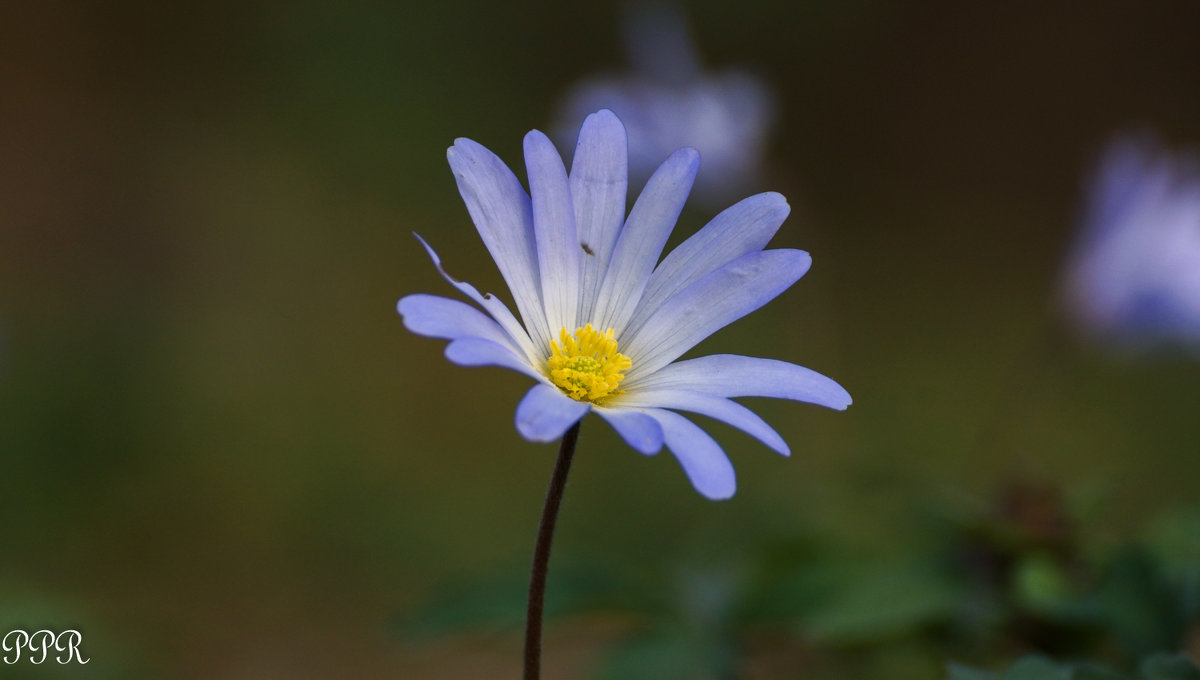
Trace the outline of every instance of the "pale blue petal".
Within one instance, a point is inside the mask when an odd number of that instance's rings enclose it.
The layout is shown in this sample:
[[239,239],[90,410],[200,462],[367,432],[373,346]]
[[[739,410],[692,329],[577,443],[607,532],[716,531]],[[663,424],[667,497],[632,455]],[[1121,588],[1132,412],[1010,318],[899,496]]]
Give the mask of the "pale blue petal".
[[645,455],[652,455],[657,453],[663,445],[663,430],[656,420],[647,414],[636,411],[601,407],[593,407],[594,412],[608,422],[611,427],[635,450]]
[[687,198],[699,167],[699,155],[694,149],[683,148],[671,155],[654,174],[637,200],[618,238],[611,261],[598,297],[594,317],[600,329],[614,328],[618,338],[631,317]]
[[503,329],[491,318],[476,308],[457,300],[426,294],[412,294],[399,300],[397,308],[407,329],[419,335],[451,340],[463,337],[478,337],[503,345],[512,345],[513,341]]
[[719,420],[739,429],[756,438],[772,449],[786,456],[791,453],[784,439],[760,417],[748,408],[726,398],[706,393],[686,390],[638,390],[621,396],[613,405],[620,407],[648,407],[681,410],[699,414]]
[[853,402],[849,393],[835,381],[810,369],[780,360],[723,354],[718,354],[676,362],[638,380],[625,381],[626,392],[665,390],[687,390],[704,392],[723,397],[764,397],[794,400],[843,411]]
[[699,493],[712,500],[723,500],[732,497],[736,490],[736,476],[732,464],[717,442],[699,427],[681,415],[661,409],[646,409],[642,411],[654,418],[662,428],[665,445],[679,461],[691,483]]
[[531,202],[517,178],[504,162],[486,148],[470,139],[460,138],[447,150],[447,157],[461,195],[480,236],[496,264],[512,294],[518,310],[542,351],[549,351],[545,339],[548,332],[541,295],[539,268],[534,238]]
[[532,199],[533,223],[541,281],[542,298],[551,338],[556,338],[562,327],[574,332],[579,298],[579,277],[580,261],[583,255],[577,235],[574,211],[567,175],[560,156],[549,139],[541,132],[533,130],[524,137],[524,151]]
[[586,414],[590,407],[588,403],[574,400],[566,396],[561,390],[543,383],[539,383],[530,389],[518,405],[516,412],[516,427],[519,433],[528,440],[539,442],[550,442],[559,438]]
[[779,249],[748,254],[701,278],[673,297],[631,337],[622,341],[622,352],[633,360],[633,366],[627,374],[628,381],[650,374],[665,366],[714,332],[764,305],[788,288],[806,273],[811,263],[810,255],[800,250]]
[[772,191],[747,198],[721,212],[704,227],[670,252],[655,269],[625,333],[635,332],[669,299],[695,281],[743,255],[762,250],[777,231],[790,212],[790,208],[783,196]]
[[510,369],[540,380],[546,380],[543,376],[508,347],[481,338],[465,337],[454,340],[447,345],[444,351],[446,358],[456,364],[469,367],[486,366],[496,366]]
[[602,110],[586,117],[580,131],[569,177],[578,237],[583,254],[580,275],[580,300],[576,327],[591,322],[597,296],[625,217],[628,169],[628,146],[625,129],[621,122],[611,111]]
[[448,274],[442,266],[440,258],[428,243],[418,235],[414,233],[431,258],[436,267],[446,281],[486,310],[499,324],[512,339],[513,343],[520,348],[528,361],[532,363],[549,355],[548,347],[541,351],[536,349],[528,334],[504,303],[491,294],[481,294],[470,284]]

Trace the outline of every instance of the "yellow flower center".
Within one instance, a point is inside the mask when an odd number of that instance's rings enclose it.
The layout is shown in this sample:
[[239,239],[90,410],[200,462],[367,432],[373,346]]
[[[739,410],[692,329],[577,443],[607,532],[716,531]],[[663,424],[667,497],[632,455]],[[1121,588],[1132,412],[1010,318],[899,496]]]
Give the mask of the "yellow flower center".
[[607,396],[621,393],[617,388],[624,376],[623,372],[631,369],[632,361],[617,351],[619,343],[613,338],[614,330],[610,328],[602,334],[593,329],[590,323],[584,327],[576,329],[573,335],[563,328],[558,342],[550,341],[552,353],[547,362],[552,382],[573,399],[595,403]]

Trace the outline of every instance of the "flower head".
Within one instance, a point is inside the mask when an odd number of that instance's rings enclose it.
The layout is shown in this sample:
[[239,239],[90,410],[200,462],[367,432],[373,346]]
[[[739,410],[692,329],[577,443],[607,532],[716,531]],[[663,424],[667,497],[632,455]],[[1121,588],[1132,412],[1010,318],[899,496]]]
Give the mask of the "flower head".
[[562,139],[569,139],[587,113],[603,108],[613,110],[626,125],[630,142],[629,164],[631,175],[644,181],[667,155],[681,147],[695,147],[705,159],[706,172],[696,180],[699,197],[707,201],[722,201],[741,193],[756,181],[774,113],[773,96],[758,78],[741,70],[706,71],[702,67],[680,9],[670,6],[637,4],[627,12],[623,40],[631,70],[618,75],[600,76],[581,81],[569,91],[562,106]]
[[669,156],[652,177],[626,217],[627,145],[625,128],[614,114],[604,109],[584,121],[569,174],[546,135],[532,130],[523,141],[530,193],[500,159],[476,142],[459,138],[447,154],[471,218],[512,293],[521,321],[499,299],[445,273],[433,248],[421,241],[445,278],[483,310],[456,300],[424,294],[406,295],[397,305],[407,328],[416,333],[450,340],[444,354],[454,363],[470,366],[497,365],[521,372],[537,381],[517,406],[516,427],[527,440],[554,441],[591,410],[609,423],[632,448],[649,456],[665,446],[677,457],[695,488],[710,499],[729,498],[736,488],[733,468],[719,445],[695,424],[674,411],[696,412],[740,428],[786,456],[787,444],[762,419],[730,397],[756,396],[792,399],[844,410],[851,398],[837,383],[811,370],[781,361],[732,355],[715,355],[680,361],[675,360],[712,333],[764,305],[801,277],[811,264],[807,252],[787,249],[763,250],[790,211],[784,197],[774,193],[755,194],[724,211],[659,262],[659,256],[697,176],[699,157],[695,150],[682,148]]
[[1200,349],[1200,165],[1195,157],[1168,155],[1148,138],[1119,138],[1109,145],[1091,182],[1081,228],[1067,260],[1063,283],[1063,300],[1070,318],[1085,332],[1101,340],[1122,345],[1177,344]]

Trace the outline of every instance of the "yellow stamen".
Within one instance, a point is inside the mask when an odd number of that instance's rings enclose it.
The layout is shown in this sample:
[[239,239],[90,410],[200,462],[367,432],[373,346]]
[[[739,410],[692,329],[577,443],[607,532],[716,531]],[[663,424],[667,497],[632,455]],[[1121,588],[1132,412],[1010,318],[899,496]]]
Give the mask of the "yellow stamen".
[[552,382],[573,399],[595,403],[607,396],[621,393],[617,388],[624,376],[623,372],[632,368],[631,359],[617,352],[618,344],[614,337],[614,331],[611,327],[603,334],[593,329],[590,323],[584,327],[576,329],[572,336],[564,327],[560,333],[560,342],[550,341],[552,353],[547,362]]

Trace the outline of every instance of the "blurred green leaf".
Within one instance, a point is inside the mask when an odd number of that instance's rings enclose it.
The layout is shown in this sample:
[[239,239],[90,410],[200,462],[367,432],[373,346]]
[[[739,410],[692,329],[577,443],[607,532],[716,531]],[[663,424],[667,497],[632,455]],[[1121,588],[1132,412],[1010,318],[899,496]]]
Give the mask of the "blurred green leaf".
[[745,597],[740,606],[739,618],[751,622],[783,622],[794,621],[808,615],[826,599],[839,580],[838,572],[847,565],[835,564],[820,565],[815,564],[786,573],[773,574],[769,579],[760,580]]
[[1162,560],[1164,567],[1178,586],[1181,608],[1187,618],[1194,620],[1200,619],[1200,508],[1194,507],[1164,515],[1157,520],[1147,533],[1146,540],[1154,554]]
[[[528,574],[516,568],[508,572],[489,575],[473,580],[446,584],[432,597],[398,618],[395,626],[399,634],[406,637],[435,637],[487,627],[516,628],[524,624],[529,584]],[[559,617],[594,610],[626,610],[632,608],[628,602],[631,594],[641,590],[632,586],[615,571],[574,565],[564,565],[555,567],[547,584],[545,603],[545,618],[549,620]]]
[[1002,676],[1002,680],[1071,680],[1072,674],[1070,667],[1059,664],[1041,656],[1034,655],[1025,657],[1015,662]]
[[1144,660],[1140,666],[1140,672],[1145,680],[1200,680],[1200,669],[1192,659],[1184,654],[1156,654]]
[[883,562],[847,569],[821,606],[807,616],[802,629],[816,640],[830,644],[856,644],[910,632],[922,626],[952,617],[962,593],[958,583],[941,571],[928,565],[919,563],[908,564]]
[[1098,666],[1088,664],[1076,665],[1057,662],[1039,655],[1030,655],[1017,660],[1004,673],[985,671],[953,663],[948,664],[948,680],[1130,680],[1128,677]]
[[758,549],[755,556],[757,573],[752,577],[738,604],[737,616],[742,622],[761,623],[794,621],[821,601],[837,574],[845,566],[839,562],[832,563],[829,547],[818,543],[809,537],[798,536],[782,541],[777,540]]
[[998,680],[998,673],[983,670],[952,662],[947,664],[947,676],[948,680]]
[[1131,547],[1120,552],[1113,558],[1108,574],[1095,595],[1096,606],[1120,646],[1136,659],[1155,652],[1178,649],[1185,631],[1187,623],[1181,610],[1179,598],[1164,574],[1162,566],[1149,552],[1139,547]]
[[435,637],[488,626],[514,627],[520,624],[524,617],[528,584],[513,573],[440,588],[439,592],[397,620],[398,633],[406,637]]
[[1190,565],[1200,564],[1200,508],[1189,508],[1164,514],[1157,519],[1147,532],[1147,540],[1156,552],[1160,553],[1168,564],[1184,563]]
[[1108,669],[1088,664],[1079,666],[1075,669],[1072,676],[1072,680],[1131,680],[1128,676],[1117,673]]
[[1037,554],[1025,557],[1018,564],[1013,575],[1015,595],[1021,603],[1031,611],[1046,614],[1066,612],[1079,596],[1077,588],[1059,561],[1048,555]]
[[732,650],[717,640],[672,630],[650,632],[646,635],[630,638],[610,653],[597,676],[597,680],[713,680],[730,676],[733,656]]

